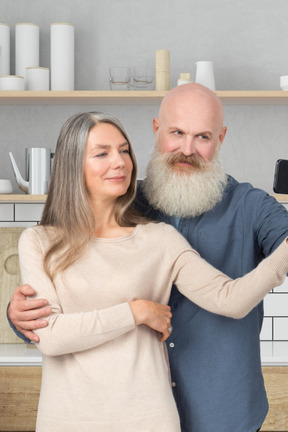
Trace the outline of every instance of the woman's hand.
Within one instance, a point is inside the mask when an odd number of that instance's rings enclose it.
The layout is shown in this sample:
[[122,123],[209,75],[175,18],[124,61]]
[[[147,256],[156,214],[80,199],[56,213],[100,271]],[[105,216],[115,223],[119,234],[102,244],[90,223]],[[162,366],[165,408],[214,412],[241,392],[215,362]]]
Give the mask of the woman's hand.
[[143,324],[157,331],[162,334],[160,341],[162,342],[166,340],[170,335],[172,330],[171,323],[172,314],[169,306],[147,300],[134,300],[129,303],[133,314],[136,326]]

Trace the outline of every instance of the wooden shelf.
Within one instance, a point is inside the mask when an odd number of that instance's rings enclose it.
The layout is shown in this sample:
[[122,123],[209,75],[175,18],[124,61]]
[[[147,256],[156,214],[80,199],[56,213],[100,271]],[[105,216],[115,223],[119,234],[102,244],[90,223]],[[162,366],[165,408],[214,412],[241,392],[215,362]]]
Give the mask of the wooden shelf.
[[[82,91],[79,90],[75,91],[0,91],[0,105],[27,104],[81,104],[155,104],[159,104],[166,93],[165,91],[157,92],[159,91]],[[215,92],[222,100],[226,104],[288,104],[288,91],[219,91]]]
[[156,104],[160,103],[166,92],[147,91],[42,91],[0,91],[0,105],[15,104],[64,104],[62,105],[71,104],[134,104]]
[[273,195],[275,199],[280,202],[284,203],[288,202],[288,194],[273,194],[272,197]]
[[19,194],[0,194],[0,202],[14,203],[25,202],[29,202],[38,203],[38,202],[42,203],[46,201],[47,195],[39,195]]
[[[36,202],[42,203],[46,201],[47,195],[39,195],[19,194],[0,194],[0,202],[5,203],[3,202],[12,203],[27,202],[38,203]],[[285,203],[288,202],[288,194],[272,194],[272,196],[274,196],[277,201]]]

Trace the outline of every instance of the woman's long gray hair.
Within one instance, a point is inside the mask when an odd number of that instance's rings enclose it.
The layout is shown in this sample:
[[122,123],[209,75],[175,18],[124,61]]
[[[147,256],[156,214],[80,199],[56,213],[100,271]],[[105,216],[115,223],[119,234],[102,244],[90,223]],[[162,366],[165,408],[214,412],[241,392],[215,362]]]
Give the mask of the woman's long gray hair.
[[[49,276],[53,277],[56,271],[64,270],[76,260],[83,252],[89,240],[93,237],[95,222],[93,213],[89,204],[88,194],[85,182],[84,167],[84,161],[88,134],[95,125],[102,123],[108,123],[116,127],[127,141],[129,145],[129,151],[133,166],[130,186],[125,194],[117,198],[115,206],[115,218],[120,226],[134,226],[138,223],[143,223],[147,222],[130,206],[136,194],[137,172],[136,159],[127,133],[121,122],[113,116],[95,112],[75,114],[67,120],[61,129],[57,142],[48,194],[40,225],[57,227],[57,235],[52,245],[44,257],[44,267]],[[57,259],[52,259],[57,253]]]

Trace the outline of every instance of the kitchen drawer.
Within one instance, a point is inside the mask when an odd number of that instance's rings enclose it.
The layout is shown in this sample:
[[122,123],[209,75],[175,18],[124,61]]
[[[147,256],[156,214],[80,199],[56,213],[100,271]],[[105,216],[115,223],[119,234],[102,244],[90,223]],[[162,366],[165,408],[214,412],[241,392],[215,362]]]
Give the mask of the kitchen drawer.
[[0,221],[13,221],[14,219],[14,206],[13,204],[3,203],[4,204],[0,204]]
[[13,367],[7,366],[9,367],[0,367],[0,431],[35,431],[36,420],[41,381],[41,367]]
[[288,431],[288,366],[280,367],[269,367],[263,367],[263,371],[265,386],[267,392],[269,404],[269,411],[263,426],[262,425],[261,431],[266,432],[271,431],[284,432]]
[[40,221],[42,216],[42,214],[44,207],[44,203],[27,203],[23,204],[17,203],[15,205],[15,221]]

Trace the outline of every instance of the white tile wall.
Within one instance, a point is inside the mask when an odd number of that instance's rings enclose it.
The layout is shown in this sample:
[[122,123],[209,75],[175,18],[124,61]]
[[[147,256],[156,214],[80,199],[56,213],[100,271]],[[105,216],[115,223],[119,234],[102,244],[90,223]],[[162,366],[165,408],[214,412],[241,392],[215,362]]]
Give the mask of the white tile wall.
[[[265,297],[264,302],[264,320],[261,335],[261,341],[267,341],[275,340],[280,341],[288,341],[288,276],[283,284]],[[40,221],[42,212],[45,204],[39,203],[0,203],[0,227],[26,227],[31,226]]]
[[288,276],[283,284],[275,289],[265,297],[264,302],[264,316],[265,316],[261,333],[261,341],[269,341],[273,340],[282,341],[288,341]]
[[288,317],[282,317],[280,318],[279,317],[272,319],[274,320],[273,333],[273,340],[282,341],[287,341],[288,339]]
[[264,300],[264,304],[265,316],[280,316],[278,317],[288,316],[288,293],[278,293],[274,292],[276,293],[270,293],[266,296]]
[[273,340],[273,318],[271,317],[264,317],[261,333],[261,340],[265,341],[269,341]]

